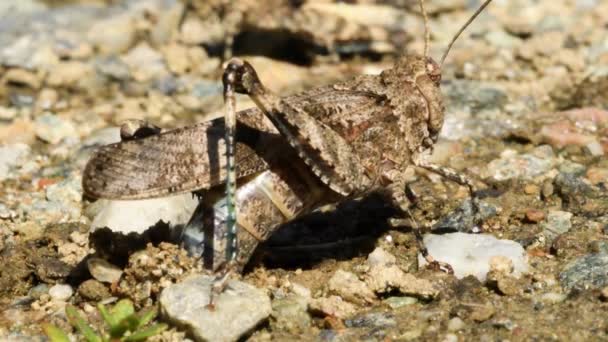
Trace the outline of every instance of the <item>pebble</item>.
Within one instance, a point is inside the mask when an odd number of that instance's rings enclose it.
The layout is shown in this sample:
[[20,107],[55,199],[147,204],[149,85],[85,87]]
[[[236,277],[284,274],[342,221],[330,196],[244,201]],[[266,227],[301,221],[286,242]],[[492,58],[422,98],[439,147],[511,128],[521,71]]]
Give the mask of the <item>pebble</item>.
[[[474,219],[473,210],[470,199],[467,199],[455,210],[451,212],[433,225],[432,230],[446,230],[464,232],[476,232],[475,229],[477,229]],[[480,201],[479,212],[479,216],[482,221],[494,216],[497,214],[499,209],[495,206],[486,202]]]
[[161,78],[167,75],[169,72],[166,67],[163,56],[157,51],[153,49],[146,43],[140,43],[126,54],[122,58],[123,62],[129,67],[131,76],[138,82],[145,82]]
[[453,317],[453,318],[449,320],[447,326],[447,330],[451,332],[457,332],[463,330],[466,326],[465,322],[460,318],[458,317]]
[[571,220],[573,214],[569,212],[552,210],[548,212],[546,220],[542,224],[543,230],[543,234],[550,244],[556,238],[560,235],[567,232],[571,229],[572,225]]
[[530,209],[525,212],[526,220],[533,223],[537,223],[542,221],[545,217],[545,213],[541,210],[534,209]]
[[563,288],[567,290],[577,289],[581,290],[601,288],[608,286],[608,274],[605,269],[608,269],[608,253],[601,252],[599,253],[589,254],[579,258],[569,263],[560,274],[559,277],[560,282]]
[[369,269],[364,278],[364,281],[371,290],[377,293],[388,293],[397,289],[401,293],[426,299],[434,298],[440,293],[439,289],[429,280],[418,278],[411,274],[403,272],[396,263],[396,258],[391,254],[378,246],[368,257],[367,262]]
[[181,1],[175,0],[166,0],[161,2],[159,8],[156,9],[153,14],[155,18],[155,23],[152,28],[150,35],[152,42],[156,45],[164,44],[170,39],[173,33],[177,31],[182,17],[185,5]]
[[6,179],[10,178],[15,177],[14,171],[20,167],[28,158],[30,156],[31,150],[29,146],[21,143],[16,143],[18,144],[0,146],[0,181]]
[[39,89],[42,82],[40,76],[34,72],[23,69],[18,68],[14,68],[8,70],[4,75],[4,81],[7,82],[23,85],[35,90]]
[[130,75],[129,66],[124,62],[120,59],[114,56],[107,56],[109,57],[97,58],[94,63],[96,69],[99,73],[108,77],[112,79],[117,80],[124,81],[129,79]]
[[341,297],[333,295],[334,296],[316,298],[312,299],[309,306],[310,310],[314,312],[319,312],[326,316],[332,316],[343,319],[348,317],[354,314],[357,310],[355,305],[348,302],[344,301]]
[[341,270],[337,270],[334,275],[329,279],[328,286],[329,290],[334,293],[351,302],[359,304],[371,303],[374,301],[375,297],[374,293],[370,290],[364,282],[360,280],[355,274]]
[[393,309],[397,309],[401,307],[408,306],[414,304],[418,302],[418,299],[414,297],[406,296],[391,296],[384,300],[383,302]]
[[47,85],[53,87],[75,87],[79,85],[84,85],[88,84],[87,81],[95,75],[94,66],[88,63],[77,61],[67,61],[59,63],[51,69],[47,77],[46,82]]
[[33,287],[29,290],[28,295],[35,299],[39,299],[40,297],[49,293],[49,286],[46,284],[42,283]]
[[602,289],[600,293],[602,298],[604,301],[608,301],[608,286]]
[[101,20],[96,20],[87,33],[87,39],[101,54],[108,55],[120,54],[128,49],[133,43],[135,38],[136,28],[135,19],[132,13],[126,13],[114,16]]
[[50,185],[45,188],[45,195],[47,200],[49,201],[67,205],[75,203],[80,204],[82,197],[82,183],[80,179],[75,177],[71,177],[56,183]]
[[[514,270],[513,274],[516,278],[528,271],[527,257],[525,251],[519,243],[509,240],[500,240],[491,235],[483,234],[450,233],[441,235],[427,234],[424,237],[424,243],[428,250],[429,254],[439,261],[445,262],[451,265],[454,271],[454,275],[459,279],[472,275],[481,281],[485,281],[486,276],[490,269],[490,262],[494,256],[503,256],[508,259],[513,263]],[[418,258],[419,263],[419,267],[425,267],[426,261],[420,254]]]
[[592,167],[588,169],[586,173],[586,177],[591,183],[592,184],[596,185],[602,183],[608,184],[608,168],[604,168]]
[[295,296],[292,296],[280,299],[276,299],[272,302],[271,325],[272,329],[278,331],[282,331],[297,335],[304,333],[310,328],[312,321],[310,316],[308,313],[308,306],[306,298]]
[[87,267],[89,271],[94,278],[100,282],[105,283],[117,283],[123,274],[123,270],[117,266],[114,265],[103,259],[95,257],[92,257],[87,260]]
[[107,298],[111,296],[109,289],[99,281],[93,279],[89,279],[80,284],[78,288],[78,293],[84,298],[88,300],[95,301],[100,301]]
[[65,301],[69,299],[73,294],[73,290],[71,286],[66,284],[56,284],[51,287],[48,292],[51,297],[52,298],[59,301]]
[[197,198],[188,193],[179,195],[152,199],[125,201],[113,201],[105,200],[96,206],[99,210],[93,219],[91,225],[92,232],[99,228],[107,227],[116,232],[121,232],[125,235],[132,232],[142,233],[147,229],[162,221],[174,226],[187,223],[198,204]]
[[552,169],[555,164],[555,159],[551,147],[547,145],[544,145],[536,148],[533,152],[519,155],[515,151],[507,149],[501,153],[501,157],[490,162],[482,173],[483,177],[490,177],[497,181],[502,181],[515,178],[528,180],[544,174]]
[[393,314],[389,312],[371,312],[369,313],[361,314],[354,317],[350,319],[345,320],[344,324],[350,328],[381,328],[392,327],[398,325]]
[[272,311],[270,299],[264,292],[246,283],[234,280],[229,280],[226,290],[215,298],[215,310],[210,310],[206,308],[209,302],[209,297],[215,277],[202,275],[188,278],[184,281],[165,288],[160,295],[159,303],[162,313],[166,320],[183,328],[197,340],[210,341],[237,341],[261,322],[267,319]]
[[548,304],[556,304],[564,301],[567,297],[567,295],[562,293],[552,292],[548,292],[550,293],[545,293],[541,295],[538,299],[542,302]]
[[36,118],[34,127],[36,136],[47,143],[53,144],[57,144],[65,138],[74,136],[76,135],[76,131],[75,127],[71,121],[68,121],[60,117],[49,112],[47,112]]

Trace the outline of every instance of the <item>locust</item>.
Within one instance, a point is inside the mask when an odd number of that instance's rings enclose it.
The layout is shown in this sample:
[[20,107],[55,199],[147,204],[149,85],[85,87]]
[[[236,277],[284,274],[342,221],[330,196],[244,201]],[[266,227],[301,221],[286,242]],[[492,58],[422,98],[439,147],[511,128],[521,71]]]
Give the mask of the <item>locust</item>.
[[[468,188],[476,214],[479,206],[472,181],[453,170],[427,162],[424,157],[432,151],[444,122],[445,109],[440,88],[441,68],[451,47],[462,32],[492,0],[486,0],[454,37],[446,49],[439,63],[428,56],[430,33],[423,0],[419,2],[425,25],[425,45],[423,54],[410,54],[400,57],[393,66],[377,75],[366,75],[285,97],[276,96],[263,85],[251,63],[234,58],[227,62],[223,76],[225,107],[225,117],[191,126],[166,131],[145,122],[129,122],[121,128],[122,141],[99,148],[87,163],[83,175],[83,189],[87,197],[123,200],[151,198],[186,192],[196,192],[200,198],[198,207],[184,230],[183,243],[188,250],[203,257],[206,266],[218,273],[218,289],[231,272],[242,270],[258,244],[266,240],[280,225],[327,203],[333,203],[375,192],[382,192],[400,213],[391,224],[398,225],[407,219],[409,201],[405,193],[405,170],[412,165],[431,171]],[[235,112],[235,93],[247,94],[256,104],[255,108]],[[450,267],[435,260],[425,251],[419,227],[414,227],[421,252],[431,264],[449,271]]]

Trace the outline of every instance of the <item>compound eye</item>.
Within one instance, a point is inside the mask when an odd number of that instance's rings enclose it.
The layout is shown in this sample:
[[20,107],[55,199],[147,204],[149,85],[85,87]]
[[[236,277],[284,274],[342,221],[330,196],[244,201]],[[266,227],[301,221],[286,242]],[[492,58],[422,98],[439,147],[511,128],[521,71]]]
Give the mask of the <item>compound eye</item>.
[[434,73],[435,69],[434,65],[432,63],[428,63],[426,64],[427,72],[430,73]]

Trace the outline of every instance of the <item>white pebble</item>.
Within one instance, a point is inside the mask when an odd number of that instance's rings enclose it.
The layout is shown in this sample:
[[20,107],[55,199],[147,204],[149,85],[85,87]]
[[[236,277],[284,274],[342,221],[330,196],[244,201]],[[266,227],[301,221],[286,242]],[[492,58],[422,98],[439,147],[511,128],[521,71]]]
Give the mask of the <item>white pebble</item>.
[[60,301],[67,301],[73,294],[73,290],[71,286],[66,284],[56,284],[49,289],[49,295],[54,299]]
[[[526,273],[528,269],[527,258],[525,251],[519,243],[509,240],[500,240],[491,235],[485,234],[450,233],[441,235],[427,234],[424,238],[424,242],[430,255],[437,260],[450,264],[454,271],[454,275],[460,279],[472,274],[481,281],[485,281],[486,276],[490,268],[490,262],[493,257],[502,256],[510,260],[513,265],[513,275],[518,278],[522,273]],[[422,267],[426,265],[426,260],[419,254],[419,265]]]

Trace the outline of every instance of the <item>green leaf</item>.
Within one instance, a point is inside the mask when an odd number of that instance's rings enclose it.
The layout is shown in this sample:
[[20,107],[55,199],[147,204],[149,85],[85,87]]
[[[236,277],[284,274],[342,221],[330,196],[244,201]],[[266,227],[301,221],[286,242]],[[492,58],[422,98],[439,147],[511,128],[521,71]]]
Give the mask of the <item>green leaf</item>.
[[133,304],[129,299],[123,299],[118,302],[114,307],[110,309],[110,314],[119,322],[134,314],[135,312]]
[[68,305],[66,308],[66,314],[71,324],[84,336],[87,341],[92,342],[102,342],[102,338],[96,334],[94,330],[90,327],[84,318],[82,318],[75,307]]
[[143,329],[137,331],[131,335],[124,338],[122,341],[129,342],[142,341],[148,338],[156,335],[167,329],[168,325],[164,323],[159,323],[161,324],[156,324]]
[[140,311],[137,315],[138,319],[138,326],[135,328],[139,328],[143,326],[144,326],[154,319],[158,313],[156,308],[147,308],[149,309],[144,309]]
[[119,324],[119,323],[115,318],[115,317],[111,315],[103,304],[98,304],[98,310],[100,313],[103,319],[110,328],[114,326]]
[[46,332],[45,333],[51,342],[70,342],[69,338],[65,332],[61,329],[53,325],[49,324],[44,324],[42,329]]
[[98,308],[104,320],[108,326],[108,331],[111,338],[119,338],[125,335],[126,331],[133,331],[137,325],[133,318],[135,310],[131,301],[127,299],[123,299],[118,302],[108,310],[106,307],[100,304]]

